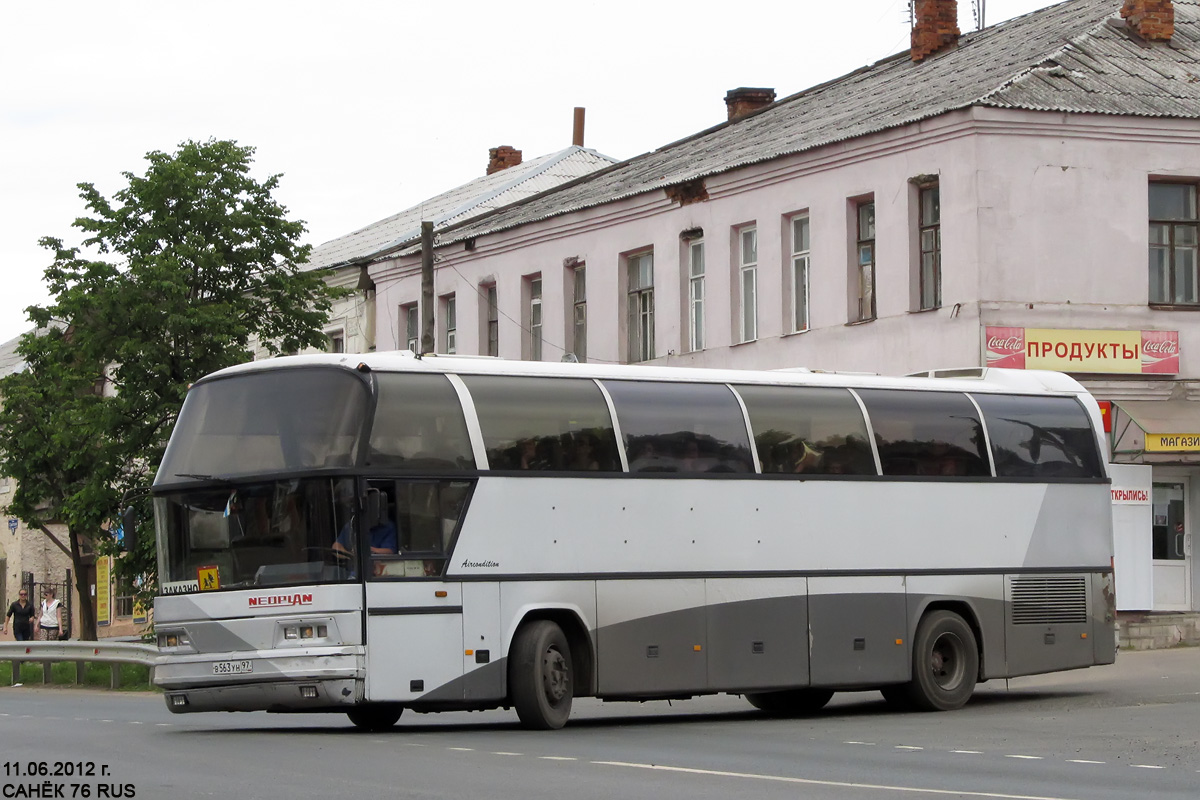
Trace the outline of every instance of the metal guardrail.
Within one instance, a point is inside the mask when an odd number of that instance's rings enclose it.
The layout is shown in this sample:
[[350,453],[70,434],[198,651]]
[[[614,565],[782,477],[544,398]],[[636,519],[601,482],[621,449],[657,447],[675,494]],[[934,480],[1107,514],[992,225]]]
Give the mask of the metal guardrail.
[[118,688],[120,684],[119,668],[121,664],[136,664],[150,666],[152,675],[159,648],[153,645],[126,642],[88,641],[26,641],[26,642],[0,642],[0,661],[8,660],[13,663],[12,684],[20,683],[20,663],[28,661],[44,663],[43,682],[49,683],[52,662],[76,662],[76,683],[82,683],[84,674],[84,664],[91,662],[111,663],[111,688]]

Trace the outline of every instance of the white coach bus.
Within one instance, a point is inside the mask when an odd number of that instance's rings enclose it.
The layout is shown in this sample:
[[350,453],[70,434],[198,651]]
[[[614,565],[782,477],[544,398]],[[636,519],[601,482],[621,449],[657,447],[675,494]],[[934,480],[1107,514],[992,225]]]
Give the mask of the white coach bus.
[[153,487],[161,593],[154,606],[160,653],[154,676],[171,711],[343,712],[365,729],[389,728],[406,708],[417,712],[512,707],[528,728],[559,728],[567,721],[574,696],[638,701],[734,692],[769,714],[818,710],[835,691],[877,689],[893,704],[943,711],[964,705],[978,681],[1112,663],[1115,655],[1110,499],[1098,406],[1077,382],[1059,373],[969,370],[900,378],[791,371],[761,372],[541,363],[399,354],[293,357],[243,365],[215,373],[192,386]]

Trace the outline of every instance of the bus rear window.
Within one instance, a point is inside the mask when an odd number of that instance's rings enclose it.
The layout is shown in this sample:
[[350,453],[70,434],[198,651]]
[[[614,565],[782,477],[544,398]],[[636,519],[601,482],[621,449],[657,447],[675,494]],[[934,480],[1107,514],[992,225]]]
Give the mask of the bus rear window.
[[847,389],[749,385],[737,385],[736,390],[747,408],[763,473],[779,473],[875,475],[876,469],[861,408]]
[[983,428],[974,405],[964,393],[858,389],[858,393],[866,406],[877,441],[883,474],[952,477],[990,476],[991,470],[985,447]]
[[156,486],[203,478],[354,466],[368,400],[368,386],[354,373],[339,368],[263,370],[199,383],[189,391],[156,478]]
[[647,381],[604,381],[604,386],[612,397],[624,440],[631,472],[713,473],[753,473],[754,469],[745,419],[740,406],[730,388],[722,384],[674,383]]
[[490,469],[499,470],[571,471],[620,471],[619,454],[608,408],[600,389],[589,379],[463,375],[462,379],[470,391],[481,428]]
[[1025,477],[1098,478],[1104,475],[1094,431],[1082,406],[1073,398],[975,394],[974,398],[983,411],[993,451],[997,475],[1001,477]]
[[378,399],[369,442],[366,466],[395,468],[406,470],[468,470],[476,468],[464,417],[457,393],[445,375],[377,372]]

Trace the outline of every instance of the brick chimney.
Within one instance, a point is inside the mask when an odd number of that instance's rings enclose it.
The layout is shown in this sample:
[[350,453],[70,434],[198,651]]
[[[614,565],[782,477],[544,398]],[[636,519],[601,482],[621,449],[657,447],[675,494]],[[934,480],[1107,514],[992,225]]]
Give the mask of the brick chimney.
[[522,151],[514,149],[513,147],[507,145],[503,145],[489,150],[489,161],[486,174],[490,175],[494,173],[522,163]]
[[957,0],[915,0],[914,6],[915,22],[911,32],[911,60],[918,62],[956,42],[960,35],[957,20]]
[[725,99],[728,111],[728,121],[735,121],[774,102],[776,95],[773,88],[757,88],[741,87],[727,92]]
[[1126,19],[1128,26],[1141,38],[1148,41],[1169,41],[1174,34],[1174,10],[1171,0],[1126,0],[1120,12],[1121,16]]

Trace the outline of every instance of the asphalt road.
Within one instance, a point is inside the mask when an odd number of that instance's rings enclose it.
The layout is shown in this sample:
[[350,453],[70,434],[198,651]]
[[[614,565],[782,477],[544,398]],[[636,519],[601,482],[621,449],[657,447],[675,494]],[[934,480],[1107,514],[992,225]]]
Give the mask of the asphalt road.
[[[982,685],[965,709],[937,714],[892,712],[876,693],[841,694],[817,717],[785,720],[764,718],[737,697],[714,697],[674,703],[614,704],[578,700],[571,721],[562,732],[531,732],[520,729],[513,712],[407,715],[388,733],[359,733],[342,716],[241,714],[171,715],[158,695],[37,687],[0,688],[0,797],[62,797],[243,798],[302,800],[309,798],[646,798],[664,799],[789,798],[880,800],[887,798],[1044,798],[1056,800],[1132,800],[1200,797],[1200,648],[1123,654],[1114,666]],[[28,775],[30,762],[47,765],[75,775]]]

